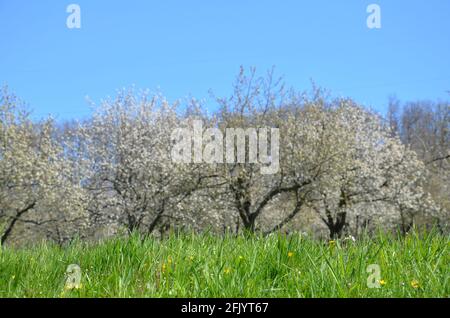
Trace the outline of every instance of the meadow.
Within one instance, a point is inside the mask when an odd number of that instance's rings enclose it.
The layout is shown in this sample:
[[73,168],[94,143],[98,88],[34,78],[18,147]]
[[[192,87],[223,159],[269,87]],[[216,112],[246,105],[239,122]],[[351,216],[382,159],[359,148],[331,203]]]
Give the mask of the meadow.
[[[375,238],[364,237],[356,240],[321,241],[298,235],[245,236],[198,234],[174,234],[166,239],[144,239],[137,234],[127,238],[115,238],[98,243],[74,242],[65,247],[44,243],[28,248],[14,248],[5,246],[0,249],[0,297],[239,297],[450,297],[449,278],[449,237],[435,234],[409,234],[405,237],[378,234]],[[68,287],[66,269],[71,264],[78,264],[81,270],[81,280],[78,285]],[[380,270],[379,275],[376,271],[377,266]]]

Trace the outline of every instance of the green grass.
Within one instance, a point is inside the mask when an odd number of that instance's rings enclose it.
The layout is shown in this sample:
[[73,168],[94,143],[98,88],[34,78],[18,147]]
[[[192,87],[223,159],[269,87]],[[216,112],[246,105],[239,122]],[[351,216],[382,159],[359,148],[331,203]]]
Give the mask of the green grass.
[[[166,240],[140,239],[137,234],[128,239],[118,238],[96,244],[76,242],[65,248],[44,244],[31,248],[15,249],[4,247],[0,252],[0,297],[449,297],[449,238],[435,234],[419,236],[415,234],[402,238],[381,235],[372,239],[362,239],[356,242],[340,241],[331,244],[294,235],[289,236],[253,237],[220,237],[206,235],[173,235]],[[68,264],[79,264],[82,270],[81,289],[65,290],[65,272]],[[386,283],[380,288],[369,288],[366,283],[370,274],[366,271],[369,264],[379,264],[381,271],[381,279]],[[418,282],[414,287],[410,285],[412,281]]]

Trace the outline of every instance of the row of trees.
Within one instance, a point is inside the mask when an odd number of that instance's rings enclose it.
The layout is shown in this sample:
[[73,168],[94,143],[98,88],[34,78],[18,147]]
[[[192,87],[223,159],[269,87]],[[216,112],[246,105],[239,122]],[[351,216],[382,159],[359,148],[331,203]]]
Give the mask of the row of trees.
[[[388,230],[400,228],[405,234],[417,220],[429,225],[436,224],[444,231],[449,219],[449,103],[440,103],[429,107],[423,104],[407,105],[401,113],[398,101],[392,100],[387,121],[380,116],[348,99],[333,99],[317,87],[307,94],[285,89],[282,83],[270,72],[264,77],[256,77],[254,70],[247,73],[241,70],[230,98],[216,98],[217,110],[211,115],[199,101],[191,100],[187,105],[171,104],[160,95],[136,94],[132,91],[123,91],[114,99],[104,101],[89,120],[79,123],[73,122],[57,123],[50,119],[40,122],[32,121],[17,99],[6,90],[0,95],[0,204],[1,242],[15,241],[14,237],[29,238],[44,237],[63,243],[75,236],[89,238],[136,231],[149,235],[174,227],[194,230],[271,232],[297,229],[296,224],[308,215],[324,226],[334,239],[348,233],[356,235],[362,231],[382,227]],[[192,127],[194,120],[203,120],[203,133],[209,128],[258,128],[273,127],[279,129],[279,168],[277,174],[260,174],[262,163],[178,163],[171,159],[173,130],[182,127]]]
[[[412,102],[403,105],[394,97],[390,99],[387,118],[393,133],[399,136],[403,143],[407,145],[416,152],[419,158],[424,164],[428,174],[422,185],[425,191],[430,194],[440,210],[437,214],[441,215],[441,219],[446,220],[450,219],[450,111],[450,106],[448,102],[432,102],[428,101]],[[441,223],[437,223],[438,226],[445,226]],[[412,222],[408,225],[411,226]]]

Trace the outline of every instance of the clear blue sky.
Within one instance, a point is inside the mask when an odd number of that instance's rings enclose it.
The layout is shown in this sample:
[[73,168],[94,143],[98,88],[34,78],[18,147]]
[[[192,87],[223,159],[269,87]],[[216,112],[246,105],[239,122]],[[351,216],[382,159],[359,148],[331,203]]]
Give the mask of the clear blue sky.
[[[156,1],[44,0],[36,1],[14,0],[0,0],[0,84],[6,84],[33,108],[36,116],[52,114],[61,119],[82,117],[90,112],[84,97],[89,96],[95,101],[114,95],[117,89],[134,85],[138,88],[159,89],[171,100],[192,95],[200,98],[207,97],[210,88],[219,95],[228,94],[240,66],[254,66],[262,73],[274,65],[289,85],[301,90],[310,88],[310,79],[338,95],[349,96],[362,103],[384,112],[389,94],[395,94],[402,100],[427,99],[444,99],[450,96],[445,92],[450,89],[450,1],[446,0],[326,0],[282,0],[172,0]],[[366,7],[372,3],[380,4],[382,28],[377,31],[366,27]],[[75,2],[81,6],[81,29],[67,29],[66,24],[66,6]]]

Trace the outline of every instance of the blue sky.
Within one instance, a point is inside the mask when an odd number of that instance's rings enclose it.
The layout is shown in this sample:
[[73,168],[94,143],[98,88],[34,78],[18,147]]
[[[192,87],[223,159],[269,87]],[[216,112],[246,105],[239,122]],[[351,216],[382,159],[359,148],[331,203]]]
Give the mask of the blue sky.
[[[389,95],[394,94],[401,100],[430,99],[446,99],[450,88],[450,0],[370,0],[326,0],[226,0],[103,1],[97,0],[44,0],[36,1],[14,0],[0,0],[0,84],[8,84],[11,90],[27,102],[38,117],[52,114],[60,119],[79,118],[89,113],[86,95],[97,102],[108,96],[114,96],[117,89],[133,85],[137,88],[159,89],[171,100],[192,95],[199,98],[207,98],[209,88],[219,95],[228,95],[240,65],[255,66],[261,74],[273,66],[289,85],[301,90],[310,88],[310,79],[339,96],[349,96],[384,113]],[[73,2],[81,6],[81,29],[68,29],[66,7]],[[368,29],[366,8],[371,2],[381,6],[381,29]]]

